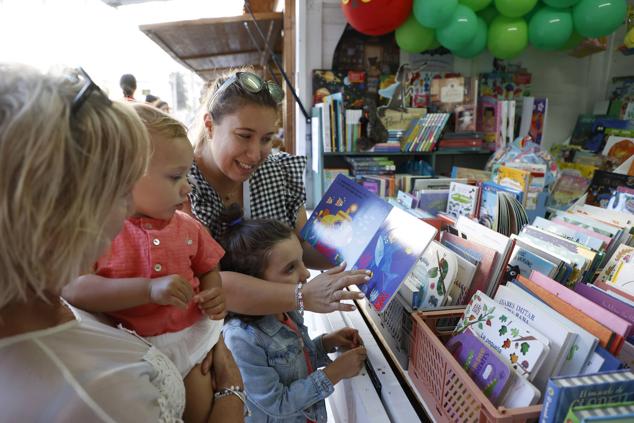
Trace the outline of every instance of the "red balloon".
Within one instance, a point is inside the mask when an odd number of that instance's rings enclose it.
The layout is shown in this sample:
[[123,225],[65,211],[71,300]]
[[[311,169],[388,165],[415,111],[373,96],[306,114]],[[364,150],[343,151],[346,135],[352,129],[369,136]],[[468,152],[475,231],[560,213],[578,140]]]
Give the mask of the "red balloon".
[[413,0],[341,0],[341,7],[348,23],[356,30],[361,33],[369,35],[382,35],[393,31],[406,21],[412,10],[412,6]]

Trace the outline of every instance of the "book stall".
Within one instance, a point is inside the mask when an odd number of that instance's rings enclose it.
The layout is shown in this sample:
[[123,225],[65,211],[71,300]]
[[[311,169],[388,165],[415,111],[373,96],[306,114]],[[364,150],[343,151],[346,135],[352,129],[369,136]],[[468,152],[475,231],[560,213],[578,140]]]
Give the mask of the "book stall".
[[[346,262],[349,269],[371,269],[373,277],[359,288],[367,299],[355,303],[404,389],[411,390],[418,418],[441,422],[634,422],[634,85],[634,76],[609,76],[604,91],[562,130],[561,108],[537,82],[536,68],[512,60],[527,46],[514,39],[492,39],[499,26],[518,18],[528,25],[528,40],[534,48],[553,52],[565,49],[571,57],[582,58],[610,49],[621,54],[631,53],[632,4],[627,26],[613,14],[590,31],[576,16],[592,2],[509,2],[463,1],[444,27],[424,18],[425,13],[441,13],[440,1],[413,2],[412,13],[393,34],[361,32],[371,24],[356,17],[342,4],[348,25],[334,51],[332,68],[312,69],[313,103],[310,154],[313,168],[314,208],[301,236],[334,263]],[[473,60],[486,48],[494,59],[491,68],[475,72],[458,71],[442,64],[446,54]],[[462,31],[451,26],[455,15],[469,21],[471,12],[475,11],[476,21],[490,25],[482,43],[477,29],[464,46]],[[564,19],[572,6],[571,32],[547,36],[536,29],[545,19]],[[446,151],[469,158],[448,163],[439,159]],[[380,384],[375,387],[385,403],[391,401]],[[620,25],[625,42],[610,34]],[[502,15],[487,21],[489,10]],[[391,410],[390,420],[403,421]],[[363,58],[374,57],[369,67]]]

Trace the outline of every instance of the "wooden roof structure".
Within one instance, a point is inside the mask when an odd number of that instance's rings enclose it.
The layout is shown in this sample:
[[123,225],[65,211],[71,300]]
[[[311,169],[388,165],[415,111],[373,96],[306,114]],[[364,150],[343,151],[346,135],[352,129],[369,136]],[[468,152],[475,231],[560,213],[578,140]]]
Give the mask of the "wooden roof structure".
[[[211,18],[143,25],[138,28],[168,53],[174,59],[197,74],[205,80],[213,80],[218,75],[229,69],[248,65],[264,72],[271,59],[266,50],[250,15],[232,16],[234,17]],[[254,13],[258,25],[264,36],[268,45],[272,47],[273,51],[281,56],[282,48],[282,32],[284,21],[283,13],[276,12]]]

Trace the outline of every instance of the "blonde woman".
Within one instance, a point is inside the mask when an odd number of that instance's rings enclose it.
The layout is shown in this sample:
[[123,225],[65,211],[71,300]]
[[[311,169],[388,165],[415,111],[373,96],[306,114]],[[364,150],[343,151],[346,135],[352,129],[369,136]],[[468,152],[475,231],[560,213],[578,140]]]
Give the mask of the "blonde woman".
[[[148,135],[138,117],[127,105],[111,102],[83,71],[44,75],[29,67],[0,64],[0,281],[0,381],[0,406],[3,421],[104,421],[109,422],[180,421],[184,409],[185,395],[182,379],[176,368],[163,354],[140,338],[102,323],[78,310],[69,310],[59,299],[60,292],[67,283],[86,271],[107,248],[127,217],[132,187],[145,171],[148,154]],[[216,383],[226,385],[242,384],[239,373],[225,352],[219,350],[213,357]],[[209,421],[240,421],[242,404],[238,398],[216,403]]]

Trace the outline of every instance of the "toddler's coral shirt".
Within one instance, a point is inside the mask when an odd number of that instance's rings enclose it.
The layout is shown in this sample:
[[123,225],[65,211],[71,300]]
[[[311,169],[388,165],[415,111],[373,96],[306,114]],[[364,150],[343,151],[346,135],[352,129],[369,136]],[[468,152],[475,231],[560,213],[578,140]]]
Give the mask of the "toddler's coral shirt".
[[[183,212],[177,211],[169,221],[140,217],[132,217],[126,220],[122,230],[113,241],[110,250],[96,262],[96,274],[108,278],[130,278],[143,277],[152,279],[174,274],[177,274],[189,281],[195,293],[199,292],[200,281],[198,277],[214,269],[224,254],[224,250],[198,221]],[[154,336],[170,332],[176,332],[191,326],[201,318],[202,314],[194,302],[190,301],[186,309],[168,305],[147,304],[115,312],[107,313],[125,327],[135,331],[141,336]]]

